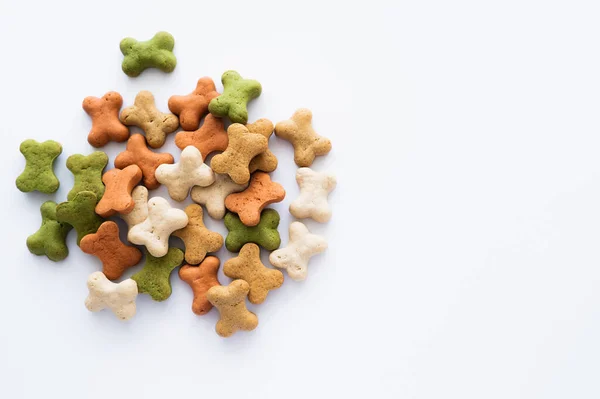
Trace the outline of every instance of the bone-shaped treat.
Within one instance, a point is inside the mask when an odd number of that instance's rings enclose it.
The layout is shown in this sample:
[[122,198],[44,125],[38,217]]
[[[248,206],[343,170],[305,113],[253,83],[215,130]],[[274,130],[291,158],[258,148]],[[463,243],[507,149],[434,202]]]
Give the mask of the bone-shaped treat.
[[119,227],[115,222],[107,221],[102,224],[96,233],[87,235],[81,240],[80,247],[83,252],[98,257],[101,261],[103,265],[103,272],[106,277],[111,280],[115,280],[120,278],[125,270],[136,265],[140,262],[142,255],[141,251],[134,247],[123,244],[119,237]]
[[122,124],[119,118],[119,112],[123,103],[123,98],[118,92],[109,92],[100,98],[90,96],[85,98],[82,105],[84,110],[92,119],[92,127],[88,135],[88,141],[92,146],[97,148],[105,146],[109,141],[124,142],[129,138],[130,133],[128,127]]
[[128,226],[128,232],[132,227],[145,221],[148,216],[148,189],[143,186],[136,186],[133,190],[131,195],[135,205],[133,209],[130,213],[126,214],[120,214],[120,217],[125,221]]
[[218,117],[223,117],[227,116],[234,123],[239,123],[243,124],[247,123],[248,117],[247,105],[249,101],[257,97],[261,94],[262,88],[259,82],[255,80],[243,79],[238,72],[230,70],[225,72],[221,78],[224,88],[223,93],[210,101],[209,108],[210,113]]
[[248,331],[254,330],[258,325],[258,319],[255,314],[247,310],[245,299],[249,292],[250,288],[249,284],[243,280],[235,280],[227,286],[213,286],[207,293],[207,298],[212,305],[217,308],[220,314],[220,318],[216,325],[216,332],[223,337],[229,337],[239,330]]
[[38,191],[47,194],[53,193],[58,190],[60,183],[54,173],[53,168],[54,161],[62,152],[62,146],[58,142],[50,140],[42,143],[30,139],[22,142],[20,146],[20,151],[26,159],[26,165],[24,170],[16,180],[16,185],[19,190],[23,192],[27,192]]
[[198,129],[199,124],[202,117],[208,113],[208,105],[211,100],[219,96],[213,80],[209,77],[203,77],[198,80],[195,90],[191,93],[185,96],[175,95],[170,97],[168,101],[168,106],[170,111],[179,117],[181,128],[187,131]]
[[182,239],[185,245],[185,260],[190,264],[195,265],[200,263],[205,257],[208,252],[217,252],[223,245],[223,238],[219,233],[208,230],[205,226],[203,220],[203,211],[201,205],[192,204],[185,208],[185,213],[187,214],[189,222],[185,228],[175,231],[173,235]]
[[193,312],[198,315],[203,315],[208,313],[214,307],[207,299],[207,293],[210,288],[221,285],[218,279],[218,271],[220,264],[219,258],[213,256],[205,257],[203,262],[198,266],[185,265],[180,268],[179,273],[180,278],[192,287],[194,297],[192,305]]
[[330,140],[320,136],[315,132],[312,126],[312,112],[307,109],[298,109],[289,120],[283,121],[276,124],[275,129],[276,136],[288,141],[294,146],[294,159],[296,164],[301,167],[307,167],[311,165],[316,157],[327,154],[331,150],[332,145]]
[[164,72],[169,73],[175,69],[177,61],[173,51],[175,42],[173,36],[167,32],[157,32],[153,38],[147,41],[138,41],[132,38],[125,38],[120,43],[120,49],[124,57],[122,64],[122,69],[125,74],[131,77],[138,77],[146,68],[157,68]]
[[87,282],[89,293],[84,305],[92,312],[98,312],[108,307],[120,320],[129,320],[136,314],[136,305],[135,301],[138,294],[138,290],[136,282],[131,279],[128,279],[120,283],[114,283],[108,280],[102,272],[95,272],[90,275]]
[[225,244],[227,249],[232,252],[238,252],[247,243],[251,242],[261,246],[268,251],[272,251],[278,248],[281,242],[279,233],[277,229],[280,219],[279,214],[273,209],[265,209],[261,215],[260,221],[257,226],[249,227],[244,225],[236,214],[229,212],[225,215],[224,223],[229,232],[226,238]]
[[[249,165],[249,171],[252,173],[258,170],[269,173],[274,171],[278,165],[278,161],[275,155],[268,148],[265,151],[255,156],[251,161]],[[262,134],[267,139],[267,143],[273,133],[274,129],[273,123],[269,120],[265,118],[262,118],[251,124],[246,125],[250,133]]]
[[157,188],[161,185],[157,180],[155,174],[157,168],[163,164],[174,164],[174,157],[168,153],[156,153],[150,150],[147,146],[146,141],[142,135],[136,134],[131,136],[127,144],[126,150],[120,153],[115,159],[114,163],[116,168],[123,169],[131,165],[136,165],[141,169],[143,176],[143,183],[150,191]]
[[267,173],[257,172],[252,175],[249,187],[242,192],[229,195],[225,201],[226,208],[237,214],[244,225],[249,226],[255,226],[259,223],[262,210],[268,205],[273,203],[280,202],[285,198],[286,193],[284,189],[280,184],[271,181],[270,177]]
[[206,206],[207,211],[210,216],[216,219],[223,219],[226,212],[225,201],[227,196],[233,193],[243,191],[249,184],[235,184],[228,175],[219,174],[215,174],[215,183],[207,187],[201,187],[197,186],[192,189],[191,193],[191,197],[195,202]]
[[128,239],[131,243],[138,245],[144,245],[152,256],[157,257],[162,257],[166,255],[169,249],[169,237],[175,231],[184,228],[188,223],[188,216],[183,210],[171,207],[166,199],[159,197],[153,197],[148,203],[148,216],[144,221],[134,226],[129,230]]
[[249,284],[250,288],[248,296],[249,301],[254,304],[260,304],[264,302],[269,292],[274,289],[280,288],[284,281],[284,276],[280,271],[268,268],[260,261],[260,248],[255,244],[249,243],[244,245],[239,254],[239,256],[228,260],[224,265],[224,274],[233,279],[240,279],[245,281]]
[[269,258],[272,265],[279,268],[285,269],[290,277],[294,280],[301,281],[306,279],[308,271],[308,264],[311,257],[325,251],[328,245],[324,237],[310,233],[307,227],[302,222],[293,222],[289,228],[289,241],[287,246],[272,252]]
[[136,165],[130,165],[123,169],[113,169],[107,172],[103,175],[102,180],[106,187],[105,194],[96,206],[96,213],[101,216],[106,218],[117,213],[125,214],[129,213],[133,210],[135,203],[131,196],[132,189],[142,180],[142,170]]
[[56,216],[56,210],[57,204],[51,200],[43,203],[40,209],[42,220],[41,226],[37,232],[27,238],[27,246],[30,252],[38,256],[45,256],[49,259],[55,262],[61,261],[67,257],[69,252],[66,243],[66,238],[72,227],[70,224],[59,222]]
[[77,240],[78,246],[85,236],[96,232],[104,220],[96,214],[95,209],[97,201],[96,195],[90,191],[82,191],[75,196],[72,200],[59,204],[56,208],[56,215],[58,221],[69,224],[74,227],[77,233]]
[[172,199],[181,202],[187,198],[191,189],[195,186],[207,187],[214,183],[215,179],[214,174],[211,168],[204,164],[202,155],[196,147],[192,146],[188,146],[182,152],[181,157],[179,162],[174,164],[163,164],[158,167],[155,174],[158,182],[167,186],[169,194]]
[[130,126],[136,126],[142,129],[145,133],[148,145],[153,148],[159,148],[164,145],[167,135],[177,130],[179,123],[177,116],[160,112],[156,107],[153,94],[147,91],[140,91],[135,98],[134,105],[126,108],[120,113],[120,119],[123,124]]
[[191,145],[197,148],[205,158],[211,153],[217,151],[223,151],[227,148],[229,140],[222,120],[210,114],[206,116],[202,125],[199,129],[192,131],[185,131],[177,133],[175,137],[175,143],[182,150]]
[[335,176],[329,173],[317,172],[309,168],[298,168],[296,175],[296,179],[300,189],[300,196],[292,202],[289,209],[291,214],[297,218],[311,218],[316,221],[322,223],[329,221],[332,215],[332,211],[328,201],[328,196],[335,188],[337,183]]
[[173,270],[181,265],[184,256],[182,251],[177,248],[170,248],[168,252],[163,257],[157,258],[146,252],[146,262],[142,270],[131,277],[135,280],[138,286],[139,293],[148,293],[154,301],[164,301],[171,295],[172,291],[170,276]]
[[267,138],[262,135],[250,133],[244,125],[235,123],[231,125],[227,130],[229,141],[227,149],[221,154],[215,155],[211,162],[212,170],[216,173],[228,174],[235,183],[240,184],[244,184],[248,182],[250,178],[249,163],[255,156],[267,150],[268,146]]
[[67,168],[71,171],[74,176],[74,186],[68,194],[67,199],[71,200],[80,192],[85,191],[89,191],[93,192],[98,200],[102,198],[105,190],[105,187],[102,181],[102,174],[108,162],[108,157],[105,152],[97,151],[87,156],[78,154],[70,156],[67,160]]

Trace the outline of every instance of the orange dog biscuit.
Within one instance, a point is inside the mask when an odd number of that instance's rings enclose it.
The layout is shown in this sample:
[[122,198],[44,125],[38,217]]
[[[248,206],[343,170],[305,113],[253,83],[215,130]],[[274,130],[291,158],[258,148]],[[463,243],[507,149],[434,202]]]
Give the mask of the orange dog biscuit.
[[188,146],[195,146],[200,152],[204,160],[211,153],[215,151],[223,151],[227,148],[229,140],[227,133],[224,128],[224,124],[222,119],[215,117],[211,114],[206,116],[206,117],[202,126],[198,130],[192,131],[185,131],[177,133],[175,137],[175,143],[182,151]]
[[193,312],[198,315],[205,315],[214,307],[208,300],[206,295],[209,289],[215,286],[220,286],[217,273],[220,266],[220,262],[218,258],[213,256],[205,257],[203,262],[198,266],[184,265],[179,271],[180,279],[189,284],[192,289],[194,297],[192,305]]
[[225,201],[226,208],[233,212],[237,213],[244,225],[249,226],[255,226],[259,223],[262,210],[270,204],[282,201],[285,197],[286,193],[284,189],[280,184],[273,182],[268,174],[263,172],[257,172],[252,175],[249,187],[245,190],[241,192],[228,195]]
[[84,99],[82,105],[84,110],[92,119],[92,127],[88,136],[88,142],[95,147],[101,147],[105,145],[110,141],[123,142],[127,140],[130,134],[129,129],[119,121],[119,112],[123,103],[123,98],[118,92],[108,92],[101,98],[91,96]]
[[208,252],[217,252],[223,245],[224,241],[222,236],[218,233],[208,230],[203,223],[203,211],[201,205],[193,204],[185,208],[185,213],[187,214],[189,222],[185,228],[175,231],[172,235],[180,238],[184,241],[185,247],[185,260],[190,264],[195,265],[201,263]]
[[123,169],[113,169],[107,172],[103,175],[102,180],[106,187],[105,192],[101,200],[97,204],[95,209],[96,213],[102,217],[106,218],[117,213],[127,214],[134,209],[135,203],[131,195],[132,189],[142,180],[142,170],[136,165],[131,165]]
[[195,90],[191,93],[185,96],[175,95],[170,97],[168,103],[169,110],[173,113],[179,116],[179,121],[182,129],[189,131],[197,129],[199,125],[201,118],[208,113],[208,105],[211,100],[219,96],[213,80],[209,77],[203,77],[198,80]]

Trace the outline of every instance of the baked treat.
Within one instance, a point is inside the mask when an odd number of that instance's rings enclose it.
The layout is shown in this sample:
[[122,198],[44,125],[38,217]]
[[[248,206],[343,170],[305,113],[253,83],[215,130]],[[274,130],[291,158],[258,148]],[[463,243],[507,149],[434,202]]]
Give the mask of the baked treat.
[[211,100],[219,96],[213,80],[209,77],[203,77],[198,80],[197,85],[193,92],[187,95],[182,96],[178,95],[171,96],[168,101],[169,110],[174,114],[179,116],[180,125],[184,130],[189,131],[197,129],[200,123],[201,118],[208,113],[208,105]]
[[27,247],[32,254],[39,256],[45,256],[52,261],[57,262],[66,258],[69,252],[66,243],[66,238],[72,227],[70,224],[59,222],[56,216],[56,210],[57,204],[51,200],[43,203],[40,209],[42,220],[41,226],[38,231],[27,238]]
[[223,117],[227,116],[234,123],[239,123],[243,124],[247,123],[248,117],[247,105],[250,100],[257,98],[261,94],[262,88],[259,82],[255,80],[243,79],[238,72],[230,70],[225,72],[222,76],[221,80],[224,87],[223,93],[219,96],[211,100],[209,104],[209,109],[210,113],[218,117]]
[[97,214],[105,218],[118,213],[125,214],[129,213],[134,209],[135,203],[131,196],[132,189],[142,180],[142,170],[136,165],[130,165],[123,169],[113,169],[107,172],[103,175],[102,180],[106,187],[105,193],[96,206],[95,210]]
[[252,175],[249,187],[245,190],[239,193],[230,194],[225,201],[227,209],[237,214],[244,225],[249,226],[255,226],[259,223],[262,210],[267,206],[273,203],[280,202],[285,198],[286,193],[284,189],[280,184],[273,182],[268,174],[263,172],[257,172]]
[[185,261],[192,265],[196,265],[203,261],[207,253],[218,251],[223,245],[223,238],[219,233],[208,230],[204,224],[203,219],[203,211],[201,205],[192,204],[185,208],[185,213],[187,214],[189,222],[185,228],[175,231],[172,235],[181,238],[185,245]]
[[75,196],[72,200],[57,205],[56,210],[56,215],[58,222],[67,223],[74,227],[77,233],[77,244],[80,245],[81,240],[88,235],[96,232],[104,220],[96,214],[95,210],[97,199],[94,193],[89,191],[82,191]]
[[85,302],[86,308],[92,312],[98,312],[108,307],[120,320],[130,320],[136,313],[136,305],[135,301],[138,294],[137,284],[131,278],[117,284],[109,281],[102,272],[95,272],[90,275],[87,282],[89,294]]
[[279,224],[280,218],[279,214],[273,209],[267,209],[262,212],[260,221],[258,225],[250,227],[244,225],[236,214],[228,212],[224,218],[225,225],[229,232],[226,238],[225,243],[227,249],[232,252],[238,252],[247,243],[251,242],[261,246],[268,251],[272,251],[279,248],[281,240],[277,228]]
[[132,38],[125,38],[120,43],[120,49],[124,57],[122,64],[122,69],[124,73],[130,77],[138,77],[146,68],[156,68],[166,73],[170,73],[175,69],[177,61],[173,51],[175,42],[173,36],[167,32],[157,32],[153,38],[147,41],[138,41]]
[[227,286],[215,286],[209,289],[207,293],[207,298],[212,305],[217,308],[220,314],[220,318],[216,325],[216,332],[223,337],[229,337],[239,330],[250,331],[255,329],[258,325],[258,319],[255,314],[247,310],[245,300],[250,288],[248,282],[241,280],[235,280]]
[[192,305],[192,311],[198,315],[203,315],[208,313],[213,307],[206,297],[208,290],[213,287],[221,285],[218,279],[218,271],[220,264],[219,258],[212,256],[205,258],[199,266],[195,266],[185,265],[180,268],[179,273],[180,278],[192,287],[194,297]]
[[322,223],[328,222],[332,215],[332,211],[328,201],[328,196],[335,188],[337,183],[334,175],[328,173],[316,172],[309,168],[298,168],[296,175],[296,179],[300,189],[300,196],[292,202],[289,209],[291,214],[297,218],[311,218],[316,221]]
[[[268,149],[257,155],[250,161],[249,168],[250,174],[258,170],[269,173],[274,171],[278,165],[278,161],[275,155]],[[267,143],[273,133],[274,129],[273,123],[269,120],[265,118],[262,118],[251,124],[245,124],[250,133],[254,133],[263,135],[267,139]]]
[[102,181],[102,174],[108,162],[108,157],[105,152],[97,151],[87,156],[77,154],[70,156],[67,160],[66,166],[71,171],[74,176],[74,185],[68,194],[67,199],[72,200],[79,192],[86,191],[92,191],[96,196],[97,200],[101,199],[105,191],[105,187]]
[[227,196],[233,193],[243,191],[249,184],[235,184],[228,175],[219,174],[215,173],[215,182],[211,185],[207,187],[202,187],[196,186],[191,191],[191,196],[192,200],[206,207],[208,214],[213,218],[222,220],[226,213],[225,202]]
[[175,144],[182,150],[189,146],[195,146],[201,153],[204,159],[213,152],[218,151],[223,151],[227,148],[229,140],[222,119],[221,119],[209,114],[206,117],[201,127],[194,131],[183,131],[176,134],[175,139]]
[[27,192],[38,191],[47,194],[55,193],[61,184],[54,173],[53,168],[54,161],[62,152],[62,147],[60,143],[51,140],[41,143],[30,139],[22,142],[20,146],[20,151],[26,159],[26,165],[24,170],[16,180],[16,185],[19,190],[23,192]]
[[163,164],[174,164],[174,157],[168,153],[156,153],[150,150],[147,146],[146,141],[142,135],[134,134],[129,140],[125,151],[121,152],[115,159],[114,164],[116,168],[123,169],[131,165],[136,165],[141,169],[143,176],[143,183],[150,191],[157,188],[161,185],[156,178],[155,173],[157,168]]
[[174,269],[181,265],[183,258],[183,252],[177,248],[170,248],[167,254],[163,257],[157,258],[146,252],[146,262],[142,270],[131,277],[137,284],[139,293],[145,293],[150,295],[153,300],[158,301],[163,301],[169,298],[172,292],[170,280],[170,275]]
[[92,127],[88,135],[88,140],[89,144],[96,148],[103,147],[111,141],[120,142],[126,141],[129,137],[130,133],[128,127],[122,124],[119,118],[119,112],[123,104],[123,98],[119,93],[112,91],[99,98],[91,96],[85,98],[82,105],[83,109],[92,118]]
[[133,209],[130,213],[126,214],[120,214],[120,216],[126,223],[128,227],[128,232],[132,227],[145,221],[148,216],[148,189],[143,186],[138,186],[133,189],[131,195],[135,205]]

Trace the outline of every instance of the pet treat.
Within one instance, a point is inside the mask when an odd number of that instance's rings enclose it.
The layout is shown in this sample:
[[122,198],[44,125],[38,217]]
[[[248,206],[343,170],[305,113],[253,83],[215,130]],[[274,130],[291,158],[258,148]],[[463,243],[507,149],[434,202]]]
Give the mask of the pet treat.
[[103,272],[106,277],[111,280],[119,279],[123,274],[125,270],[138,264],[142,258],[142,254],[137,248],[123,244],[119,237],[119,227],[115,222],[107,221],[102,224],[96,233],[87,235],[81,240],[80,247],[83,252],[98,257],[101,261],[103,265]]
[[179,123],[177,116],[160,112],[156,107],[153,94],[148,91],[140,91],[135,98],[134,105],[126,108],[121,112],[120,117],[121,122],[128,126],[136,126],[142,129],[145,133],[148,145],[153,148],[159,148],[164,145],[167,135],[177,130]]
[[79,154],[70,156],[67,160],[66,166],[71,171],[74,176],[74,185],[68,194],[67,199],[71,200],[79,193],[83,191],[92,191],[96,196],[97,200],[101,199],[105,191],[105,187],[102,181],[102,174],[108,162],[108,157],[105,152],[97,151],[87,156],[79,155]]
[[249,162],[257,155],[264,152],[268,147],[267,139],[263,136],[259,134],[252,134],[244,125],[238,124],[232,124],[227,130],[229,141],[227,149],[221,154],[215,155],[211,162],[212,170],[216,173],[228,174],[235,183],[240,184],[246,184],[250,179]]
[[53,168],[54,161],[62,152],[62,147],[58,142],[50,140],[40,143],[32,139],[21,142],[20,151],[24,156],[26,160],[26,165],[24,170],[16,181],[16,185],[19,190],[23,192],[27,192],[38,191],[47,194],[53,193],[58,190],[60,183],[54,173]]
[[[268,149],[257,155],[250,161],[249,170],[252,173],[258,170],[269,173],[274,171],[278,165],[278,161],[275,155]],[[267,144],[274,130],[274,126],[270,120],[263,118],[251,124],[246,125],[250,133],[262,134],[267,140]]]
[[134,226],[141,223],[147,219],[148,213],[148,189],[143,186],[138,186],[133,189],[131,196],[135,204],[133,209],[130,213],[126,214],[120,214],[120,217],[125,221],[128,226],[128,231]]
[[210,288],[221,285],[218,279],[218,271],[220,264],[219,258],[213,256],[205,257],[203,262],[198,266],[185,265],[180,268],[179,273],[180,278],[192,287],[194,297],[192,305],[192,309],[195,314],[200,315],[206,314],[211,310],[213,306],[207,299],[206,294]]
[[96,195],[92,192],[88,191],[82,191],[75,196],[72,200],[57,205],[56,210],[57,221],[70,224],[77,231],[77,243],[79,246],[82,239],[89,234],[95,233],[103,222],[102,218],[96,214],[95,209],[97,201]]
[[172,199],[181,202],[187,198],[192,187],[197,186],[205,187],[214,183],[215,179],[214,174],[210,167],[204,164],[202,156],[199,150],[193,146],[188,146],[182,152],[181,157],[179,162],[175,164],[163,164],[158,167],[155,173],[158,182],[167,186],[169,194]]
[[216,332],[223,337],[229,337],[239,330],[248,331],[254,330],[258,325],[258,319],[255,314],[247,310],[245,300],[250,288],[249,284],[243,280],[235,280],[227,286],[215,286],[209,289],[207,293],[207,298],[212,305],[217,308],[220,314],[220,318],[216,325]]
[[296,175],[296,179],[300,189],[300,194],[298,198],[292,202],[289,209],[291,214],[297,218],[311,218],[316,221],[322,223],[329,221],[332,215],[332,211],[328,203],[328,196],[336,187],[336,179],[334,175],[320,172],[316,172],[308,168],[298,168]]
[[197,265],[204,259],[207,253],[218,251],[223,245],[223,238],[219,233],[208,230],[205,226],[203,220],[203,211],[200,205],[193,204],[186,207],[185,212],[187,214],[189,222],[185,228],[175,231],[172,235],[181,238],[185,245],[185,258],[186,262],[192,265]]
[[284,281],[284,276],[280,271],[265,267],[260,259],[260,249],[256,244],[248,243],[243,246],[238,257],[233,258],[225,262],[223,270],[225,275],[233,279],[240,279],[245,281],[249,284],[250,288],[248,296],[249,301],[254,304],[260,304],[264,302],[270,290],[280,288]]
[[87,282],[89,294],[85,302],[86,308],[92,312],[98,312],[108,307],[120,320],[129,320],[136,314],[136,305],[135,301],[138,294],[138,290],[136,282],[131,279],[128,279],[120,283],[114,283],[108,280],[106,276],[101,272],[95,272],[90,275]]
[[146,262],[142,270],[131,277],[137,282],[139,293],[148,293],[154,301],[163,301],[169,298],[172,292],[170,277],[173,270],[182,264],[184,255],[182,251],[177,248],[170,248],[164,256],[159,258],[155,257],[148,253],[146,255]]
[[175,137],[175,143],[182,150],[191,145],[196,147],[201,153],[205,159],[210,153],[217,151],[223,151],[227,148],[229,140],[227,133],[224,128],[224,124],[221,119],[209,114],[206,117],[202,125],[198,130],[192,131],[185,131],[177,133]]
[[242,223],[248,226],[255,226],[259,223],[262,210],[268,205],[273,203],[280,202],[285,198],[285,190],[280,184],[273,182],[268,174],[263,172],[256,172],[252,177],[248,188],[242,192],[229,195],[225,200],[225,204],[228,210],[237,213]]
[[187,131],[197,130],[200,123],[201,118],[208,113],[208,105],[211,100],[219,96],[214,83],[210,77],[203,77],[198,80],[195,90],[191,93],[185,96],[175,95],[170,97],[168,101],[169,110],[174,114],[179,116],[179,121],[182,128]]
[[301,167],[307,167],[312,164],[316,156],[328,154],[332,147],[331,141],[316,134],[312,126],[312,112],[307,109],[299,109],[293,115],[290,120],[279,122],[275,127],[275,135],[290,142],[294,148],[294,159],[296,164]]
[[153,197],[148,203],[148,216],[144,221],[134,226],[129,230],[128,239],[132,243],[138,245],[145,245],[149,253],[155,257],[161,257],[166,255],[169,249],[169,238],[172,232],[176,230],[183,229],[188,223],[188,216],[183,210],[171,207],[166,199],[159,197]]
[[90,96],[85,98],[82,105],[84,110],[92,119],[92,127],[88,135],[88,140],[89,144],[96,148],[103,147],[111,141],[120,142],[126,141],[129,137],[130,133],[128,127],[122,124],[119,118],[119,112],[123,104],[123,98],[118,92],[109,92],[100,98]]
[[269,259],[273,266],[286,270],[288,274],[293,280],[300,281],[305,280],[307,276],[309,259],[315,255],[324,252],[327,248],[328,244],[325,238],[315,234],[311,234],[306,226],[300,222],[293,222],[289,228],[289,241],[286,247],[272,252]]
[[106,187],[105,194],[96,206],[95,210],[97,214],[105,218],[113,215],[117,213],[126,214],[131,212],[135,208],[135,203],[131,195],[132,189],[142,180],[142,170],[136,165],[130,165],[123,169],[113,169],[107,172],[103,175],[102,180]]
[[207,187],[194,187],[191,192],[191,196],[194,201],[204,206],[205,204],[208,214],[215,219],[223,219],[226,213],[225,200],[227,196],[233,193],[243,191],[248,185],[248,183],[240,185],[233,182],[229,176],[221,174],[215,174],[215,183]]
[[221,78],[224,88],[223,93],[219,96],[211,100],[209,104],[209,109],[210,113],[218,117],[223,117],[227,116],[234,123],[239,123],[243,124],[247,123],[248,117],[247,105],[250,100],[257,98],[261,94],[262,88],[259,82],[255,80],[244,79],[235,71],[225,71]]
[[229,232],[226,238],[225,243],[227,249],[232,252],[238,252],[247,243],[251,242],[261,246],[268,251],[272,251],[276,249],[280,246],[280,236],[277,230],[279,224],[280,218],[279,214],[273,209],[267,209],[262,212],[259,224],[255,226],[251,227],[246,226],[242,223],[237,215],[230,212],[227,213],[224,219],[225,225]]
[[66,244],[66,238],[72,227],[71,225],[57,221],[56,210],[57,204],[51,200],[43,203],[40,209],[42,218],[42,222],[41,226],[37,232],[27,238],[27,247],[32,254],[39,256],[45,255],[50,260],[56,262],[63,260],[68,256],[68,248]]
[[157,188],[161,185],[156,178],[155,173],[157,168],[163,164],[174,164],[174,157],[168,153],[156,153],[147,148],[146,142],[142,135],[136,134],[131,136],[127,144],[126,150],[120,153],[115,159],[114,163],[117,168],[123,169],[131,165],[136,165],[142,170],[143,178],[143,183],[150,191]]
[[146,68],[156,68],[166,73],[170,73],[175,69],[177,61],[173,51],[175,42],[173,36],[166,32],[157,32],[151,40],[141,42],[131,38],[125,38],[120,43],[120,49],[124,57],[122,64],[122,69],[124,73],[130,77],[138,77]]

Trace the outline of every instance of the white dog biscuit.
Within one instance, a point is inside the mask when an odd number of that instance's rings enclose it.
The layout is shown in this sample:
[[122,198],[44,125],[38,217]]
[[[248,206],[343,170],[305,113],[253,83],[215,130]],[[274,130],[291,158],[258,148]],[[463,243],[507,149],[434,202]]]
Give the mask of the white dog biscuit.
[[143,186],[138,186],[133,190],[131,195],[134,201],[135,205],[133,211],[128,214],[119,214],[121,218],[125,221],[128,226],[129,231],[133,226],[143,222],[147,218],[148,214],[148,189]]
[[97,312],[107,308],[111,309],[114,314],[121,320],[129,320],[136,314],[136,305],[135,301],[138,294],[137,284],[133,279],[128,279],[120,283],[114,283],[108,280],[102,272],[95,272],[89,276],[87,283],[89,291],[89,295],[85,302],[86,308],[92,312]]
[[328,173],[316,172],[309,168],[304,167],[297,170],[296,179],[300,189],[300,194],[298,198],[292,202],[289,209],[291,214],[297,218],[311,218],[318,222],[323,223],[329,221],[332,215],[332,211],[327,199],[328,195],[336,188],[336,179],[334,175]]
[[223,219],[226,213],[225,200],[228,195],[243,191],[248,187],[249,183],[243,184],[238,184],[232,181],[228,175],[215,173],[215,182],[211,185],[207,187],[203,187],[197,186],[192,189],[191,196],[192,200],[197,203],[205,206],[209,215],[216,219]]

